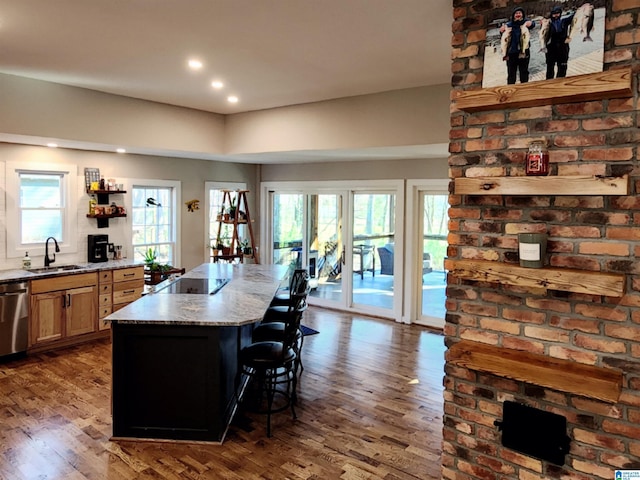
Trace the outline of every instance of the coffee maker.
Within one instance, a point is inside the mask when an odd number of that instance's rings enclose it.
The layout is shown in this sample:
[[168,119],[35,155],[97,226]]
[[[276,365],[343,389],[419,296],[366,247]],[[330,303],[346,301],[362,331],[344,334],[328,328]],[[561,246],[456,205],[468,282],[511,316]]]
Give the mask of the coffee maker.
[[109,243],[108,239],[108,235],[104,234],[100,234],[96,235],[88,235],[88,262],[95,263],[108,261],[108,247]]

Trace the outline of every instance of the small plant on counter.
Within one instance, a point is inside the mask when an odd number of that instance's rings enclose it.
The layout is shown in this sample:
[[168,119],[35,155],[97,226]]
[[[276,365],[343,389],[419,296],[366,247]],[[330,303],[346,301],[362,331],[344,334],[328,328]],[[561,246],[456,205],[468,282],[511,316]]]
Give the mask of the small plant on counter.
[[153,272],[165,272],[173,268],[170,264],[161,264],[156,261],[157,257],[157,253],[153,248],[148,248],[146,252],[145,251],[144,261],[146,269]]
[[156,262],[157,254],[155,250],[149,247],[145,253],[144,257],[144,261],[145,265],[149,265]]

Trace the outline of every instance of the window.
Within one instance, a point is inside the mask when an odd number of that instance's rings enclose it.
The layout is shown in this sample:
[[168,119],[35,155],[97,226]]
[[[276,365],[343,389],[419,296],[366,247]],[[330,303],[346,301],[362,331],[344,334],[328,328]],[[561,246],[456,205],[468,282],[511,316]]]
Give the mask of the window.
[[143,185],[134,183],[132,190],[132,237],[134,260],[139,261],[144,261],[145,254],[149,248],[156,252],[158,263],[176,265],[179,261],[177,249],[177,235],[178,213],[176,208],[178,195],[179,182],[161,181],[152,181],[153,184]]
[[70,173],[78,171],[76,166],[42,165],[7,162],[7,223],[16,227],[7,230],[7,257],[23,256],[25,251],[29,251],[31,255],[43,255],[44,243],[48,237],[55,237],[64,253],[76,252],[76,219],[77,214],[76,201],[73,195],[76,191],[76,175]]
[[44,242],[50,235],[60,241],[64,242],[63,229],[64,203],[63,192],[64,175],[60,174],[43,174],[27,172],[20,172],[20,195],[19,200],[21,243],[26,245]]

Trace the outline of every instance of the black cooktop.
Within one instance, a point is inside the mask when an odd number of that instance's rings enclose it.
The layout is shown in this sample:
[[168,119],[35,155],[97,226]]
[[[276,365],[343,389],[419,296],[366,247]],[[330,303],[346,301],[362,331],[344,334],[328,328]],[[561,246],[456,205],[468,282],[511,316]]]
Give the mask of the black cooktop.
[[216,293],[229,282],[229,279],[204,279],[180,278],[175,282],[157,292],[160,293],[187,294],[214,294]]

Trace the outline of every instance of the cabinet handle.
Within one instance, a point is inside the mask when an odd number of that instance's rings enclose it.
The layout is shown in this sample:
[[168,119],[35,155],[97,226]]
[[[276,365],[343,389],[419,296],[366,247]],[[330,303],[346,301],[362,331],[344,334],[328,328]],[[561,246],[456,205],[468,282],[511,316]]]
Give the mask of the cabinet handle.
[[135,276],[135,273],[125,273],[122,275],[126,277],[131,276]]
[[134,293],[135,291],[135,289],[131,289],[133,290],[124,290],[123,293],[127,294]]
[[69,294],[67,294],[67,298],[68,302],[67,306],[70,307],[71,305],[71,295]]

